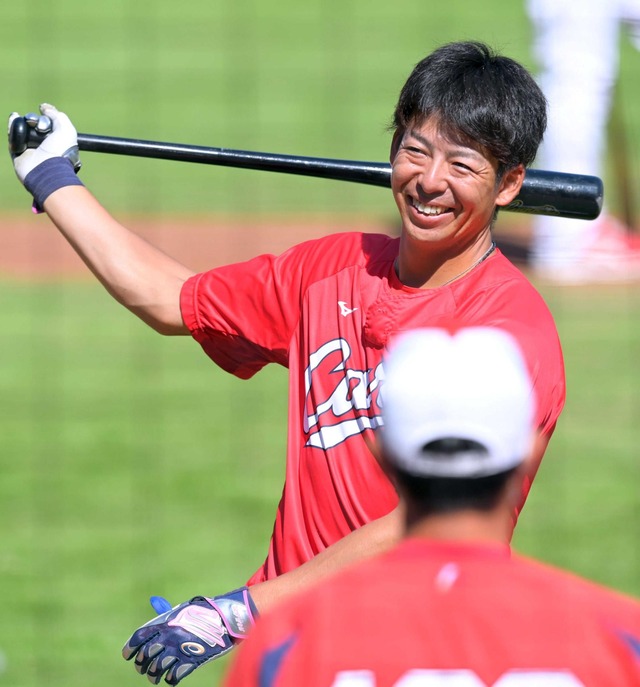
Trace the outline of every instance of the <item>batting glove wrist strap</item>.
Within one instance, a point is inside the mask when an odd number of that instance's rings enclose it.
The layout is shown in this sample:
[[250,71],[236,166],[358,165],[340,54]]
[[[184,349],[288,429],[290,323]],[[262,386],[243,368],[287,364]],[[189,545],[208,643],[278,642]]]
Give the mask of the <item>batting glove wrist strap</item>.
[[258,612],[247,587],[241,588],[220,596],[206,599],[211,605],[220,615],[230,636],[237,640],[244,639],[250,628],[254,625],[255,621],[258,616]]
[[32,195],[34,199],[34,206],[41,209],[45,201],[52,193],[65,186],[84,185],[75,173],[73,162],[67,157],[53,157],[44,161],[27,174],[24,180],[25,187]]

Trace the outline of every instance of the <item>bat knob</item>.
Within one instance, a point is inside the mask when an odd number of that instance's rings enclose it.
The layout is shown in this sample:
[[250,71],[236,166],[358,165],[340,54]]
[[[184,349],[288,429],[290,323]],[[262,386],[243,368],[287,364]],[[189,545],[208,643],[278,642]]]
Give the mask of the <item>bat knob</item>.
[[11,123],[8,134],[9,150],[13,158],[14,157],[20,155],[27,149],[27,133],[29,128],[24,117],[15,117]]
[[38,115],[34,113],[29,113],[22,117],[15,117],[11,123],[8,134],[9,150],[13,157],[20,155],[28,148],[37,148],[52,130],[52,123],[50,118],[45,115]]

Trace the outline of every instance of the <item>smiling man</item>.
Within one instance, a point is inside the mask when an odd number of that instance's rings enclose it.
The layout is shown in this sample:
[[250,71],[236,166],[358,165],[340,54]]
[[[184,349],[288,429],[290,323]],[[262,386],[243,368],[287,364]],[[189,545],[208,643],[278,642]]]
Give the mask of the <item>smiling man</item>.
[[[416,66],[401,92],[395,113],[391,148],[392,188],[402,223],[400,238],[351,232],[299,244],[278,256],[267,255],[198,274],[154,248],[117,222],[80,183],[64,154],[76,144],[76,132],[68,117],[48,104],[40,109],[53,121],[53,131],[38,149],[29,150],[14,160],[16,174],[113,297],[162,334],[191,335],[216,364],[240,378],[247,378],[273,362],[289,368],[289,419],[285,483],[265,564],[248,580],[248,586],[216,597],[195,597],[134,632],[122,653],[153,680],[175,684],[197,667],[231,649],[246,633],[257,613],[351,562],[386,550],[398,539],[401,521],[396,491],[368,450],[367,433],[380,425],[384,393],[383,354],[396,333],[457,320],[469,325],[499,325],[516,337],[525,355],[538,397],[538,452],[522,482],[521,507],[565,401],[563,356],[552,316],[539,294],[493,244],[491,233],[497,210],[515,198],[540,143],[546,124],[546,100],[530,74],[520,65],[479,43],[461,42],[440,47]],[[203,587],[214,573],[205,571]]]

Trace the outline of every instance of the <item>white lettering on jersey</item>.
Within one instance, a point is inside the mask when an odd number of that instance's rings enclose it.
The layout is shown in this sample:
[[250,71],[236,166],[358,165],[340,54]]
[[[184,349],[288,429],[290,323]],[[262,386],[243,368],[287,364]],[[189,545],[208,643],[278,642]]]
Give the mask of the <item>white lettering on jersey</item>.
[[[539,671],[513,670],[506,673],[490,686],[488,686],[470,670],[411,670],[406,673],[395,683],[394,687],[584,687],[583,683],[569,671]],[[373,671],[361,670],[338,672],[331,687],[376,687],[376,679]]]
[[[379,401],[374,395],[384,378],[382,364],[378,364],[374,371],[351,369],[346,366],[351,354],[351,348],[345,339],[339,338],[327,342],[309,356],[309,363],[305,371],[305,402],[304,431],[310,434],[306,445],[325,449],[335,447],[346,439],[369,429],[374,429],[381,424]],[[327,397],[326,389],[332,389]]]

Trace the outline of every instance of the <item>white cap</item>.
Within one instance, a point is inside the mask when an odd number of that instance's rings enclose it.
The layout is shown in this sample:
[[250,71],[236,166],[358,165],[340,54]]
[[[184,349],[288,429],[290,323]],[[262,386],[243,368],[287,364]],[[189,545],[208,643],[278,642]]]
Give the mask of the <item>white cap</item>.
[[[503,330],[491,327],[468,327],[452,331],[440,328],[417,329],[400,335],[388,354],[384,367],[382,444],[387,458],[403,472],[424,477],[472,478],[497,474],[518,466],[528,454],[533,440],[535,400],[530,377],[520,349],[514,338]],[[449,453],[427,449],[430,443],[449,439],[469,440],[481,445],[482,450]]]

